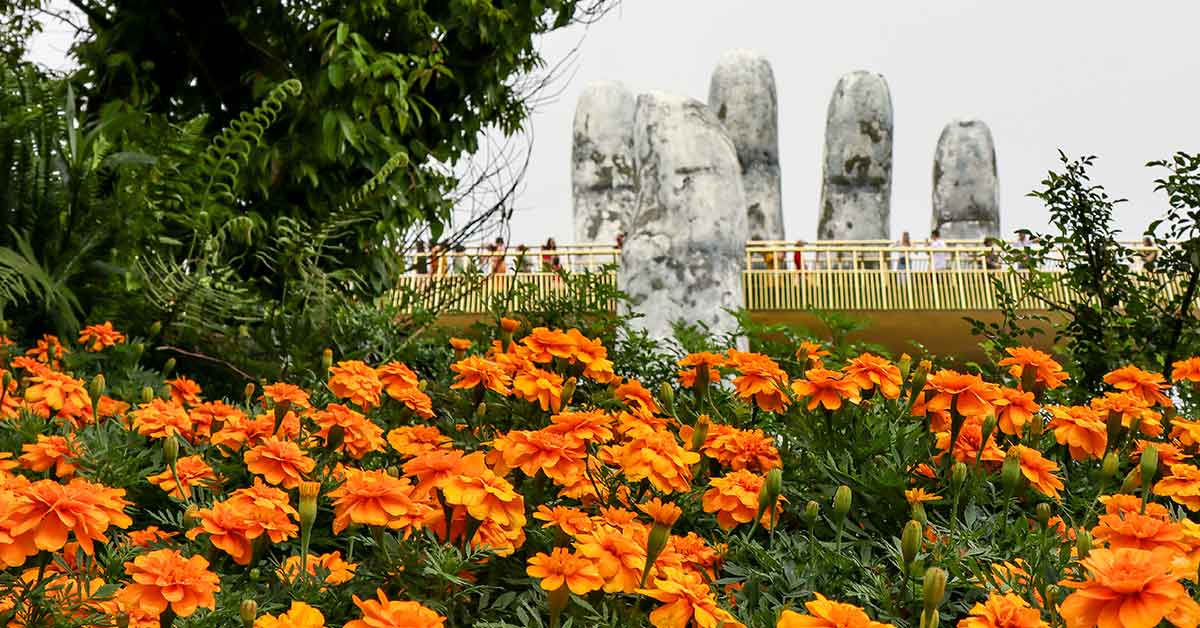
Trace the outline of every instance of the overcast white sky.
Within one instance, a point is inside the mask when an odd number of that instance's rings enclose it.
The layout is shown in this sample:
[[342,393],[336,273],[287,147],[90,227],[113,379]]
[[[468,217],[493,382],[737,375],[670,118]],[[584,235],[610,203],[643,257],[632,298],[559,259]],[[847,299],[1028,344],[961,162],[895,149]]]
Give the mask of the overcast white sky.
[[629,0],[591,28],[557,33],[544,40],[545,57],[555,60],[583,39],[576,72],[561,98],[538,113],[532,121],[535,145],[529,183],[513,219],[513,241],[535,241],[554,234],[560,243],[572,240],[570,169],[571,124],[577,95],[588,80],[621,79],[636,92],[660,88],[706,100],[710,73],[723,49],[751,47],[765,52],[773,65],[779,96],[783,207],[788,238],[815,239],[825,113],[837,77],[860,68],[882,73],[890,85],[895,112],[892,236],[909,229],[915,237],[925,237],[930,229],[932,158],[941,127],[954,117],[980,117],[991,127],[997,147],[1003,230],[1045,226],[1047,215],[1036,200],[1024,197],[1056,163],[1058,147],[1070,154],[1094,154],[1101,157],[1094,177],[1114,195],[1131,200],[1118,212],[1120,226],[1133,236],[1162,211],[1162,197],[1153,193],[1154,173],[1143,164],[1179,150],[1200,151],[1200,81],[1195,29],[1200,22],[1200,2],[909,0],[848,0],[834,3],[793,0]]
[[[574,74],[560,98],[542,108],[531,121],[535,145],[528,182],[512,221],[512,242],[536,243],[552,235],[561,243],[572,241],[570,166],[571,127],[576,97],[588,80],[624,80],[635,92],[660,88],[706,100],[710,71],[723,49],[754,48],[765,52],[773,64],[779,95],[781,160],[785,222],[789,238],[815,238],[825,111],[837,77],[860,68],[882,73],[890,84],[895,111],[892,236],[906,229],[923,238],[929,231],[932,157],[940,129],[954,117],[978,117],[989,123],[995,139],[1000,176],[1002,229],[1045,226],[1045,212],[1035,200],[1024,197],[1056,163],[1057,151],[1101,156],[1094,177],[1114,195],[1131,199],[1118,212],[1119,225],[1133,238],[1162,210],[1162,197],[1153,193],[1153,173],[1143,163],[1179,150],[1200,151],[1196,38],[1200,2],[1171,1],[1145,2],[1090,1],[878,0],[811,2],[796,0],[627,0],[596,25],[554,33],[542,42],[544,55],[553,62],[580,44]],[[61,27],[52,27],[35,48],[39,59],[56,64],[66,46]]]

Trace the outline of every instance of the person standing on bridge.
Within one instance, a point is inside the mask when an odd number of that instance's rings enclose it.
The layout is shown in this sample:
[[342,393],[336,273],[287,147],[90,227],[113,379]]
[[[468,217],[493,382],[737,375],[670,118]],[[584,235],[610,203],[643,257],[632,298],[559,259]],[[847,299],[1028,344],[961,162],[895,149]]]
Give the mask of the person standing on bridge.
[[505,251],[505,240],[501,237],[497,237],[490,249],[492,256],[490,260],[491,264],[491,273],[495,275],[500,275],[505,274],[507,269]]
[[912,244],[909,231],[903,231],[899,240],[895,245],[899,250],[895,257],[895,270],[902,272],[908,270],[911,266],[909,258],[911,254]]
[[550,236],[542,247],[542,272],[557,272],[561,267],[559,258],[556,252],[557,248],[556,242],[554,238]]
[[[944,252],[939,252],[935,251],[931,253],[931,262],[932,270],[937,271],[942,271],[947,269],[949,260],[949,254]],[[947,246],[946,242],[941,237],[940,230],[934,229],[931,233],[929,244],[930,249],[945,249]]]

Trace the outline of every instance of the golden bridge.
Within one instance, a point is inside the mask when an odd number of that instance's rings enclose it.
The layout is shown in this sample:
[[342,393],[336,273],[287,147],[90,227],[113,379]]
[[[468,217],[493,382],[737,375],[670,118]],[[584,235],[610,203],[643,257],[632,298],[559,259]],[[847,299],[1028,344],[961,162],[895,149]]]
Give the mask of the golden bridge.
[[[867,327],[851,337],[878,343],[894,351],[911,351],[914,341],[937,353],[969,356],[978,352],[967,317],[985,322],[999,321],[1003,294],[1018,296],[1017,310],[1047,314],[1047,305],[1023,294],[1022,283],[1029,279],[1030,270],[1004,262],[1000,248],[977,240],[946,240],[940,245],[897,246],[889,241],[858,241],[774,242],[753,241],[746,244],[742,284],[745,308],[755,322],[795,325],[823,334],[820,312],[842,312],[862,321]],[[559,273],[589,273],[592,280],[615,286],[620,268],[620,250],[611,244],[563,245],[551,251],[533,247],[519,250],[431,253],[412,258],[413,271],[399,278],[396,304],[409,312],[423,307],[454,320],[475,320],[499,304],[515,313],[548,299],[566,296],[573,288]],[[1052,280],[1047,297],[1062,304],[1072,297],[1064,283]],[[1065,271],[1054,260],[1037,270],[1054,275]],[[1149,259],[1154,250],[1130,245],[1140,256]],[[615,308],[615,303],[596,303],[591,306]],[[1040,342],[1050,344],[1053,334],[1047,333]]]

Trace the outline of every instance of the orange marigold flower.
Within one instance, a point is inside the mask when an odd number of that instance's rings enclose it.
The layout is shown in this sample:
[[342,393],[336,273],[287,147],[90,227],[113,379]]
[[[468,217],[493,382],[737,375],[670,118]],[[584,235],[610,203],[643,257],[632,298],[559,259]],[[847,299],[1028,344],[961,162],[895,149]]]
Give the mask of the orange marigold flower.
[[486,468],[483,452],[475,452],[465,456],[461,450],[447,449],[422,454],[403,464],[405,476],[417,478],[418,484],[413,496],[418,499],[424,499],[429,492],[441,488],[452,479],[460,475],[472,476],[482,474]]
[[189,417],[192,423],[192,429],[197,436],[210,437],[214,426],[218,429],[228,422],[244,421],[247,417],[241,409],[221,401],[210,401],[197,404],[188,410]]
[[1152,447],[1158,451],[1158,463],[1160,468],[1167,467],[1173,464],[1183,463],[1188,457],[1181,449],[1172,443],[1167,442],[1149,441],[1140,439],[1135,442],[1135,447],[1130,457],[1132,461],[1139,462],[1142,455],[1147,447]]
[[85,346],[85,350],[89,352],[98,352],[107,347],[126,342],[126,336],[115,329],[109,320],[101,324],[94,324],[83,328],[79,333],[78,343]]
[[1136,427],[1141,433],[1152,436],[1160,436],[1163,432],[1163,427],[1161,421],[1162,415],[1152,410],[1147,402],[1140,397],[1128,392],[1107,392],[1103,397],[1094,399],[1090,402],[1090,407],[1104,420],[1112,413],[1121,414],[1121,422],[1124,427],[1132,429]]
[[1160,504],[1149,502],[1145,504],[1145,511],[1142,512],[1142,500],[1139,496],[1127,494],[1100,495],[1099,500],[1105,507],[1106,514],[1117,515],[1128,513],[1138,513],[1157,518],[1165,521],[1170,519],[1170,512]]
[[720,372],[716,370],[726,365],[726,359],[722,354],[706,352],[692,353],[677,362],[680,367],[692,367],[679,372],[681,383],[686,388],[694,388],[697,371],[703,367],[709,371],[709,381],[714,382],[720,379]]
[[564,586],[577,595],[582,595],[600,589],[604,584],[596,565],[585,557],[572,553],[565,548],[558,547],[552,550],[551,554],[540,553],[530,558],[526,570],[527,575],[540,580],[540,586],[547,591],[556,591]]
[[984,381],[977,375],[959,373],[955,371],[943,369],[929,377],[926,389],[934,394],[926,402],[927,411],[941,412],[955,410],[964,417],[981,417],[992,416],[995,411],[994,403],[1000,398],[999,387]]
[[777,628],[890,628],[891,624],[873,621],[862,608],[849,604],[829,600],[819,593],[815,593],[817,599],[804,603],[809,615],[805,615],[789,610],[784,610],[777,624]]
[[72,477],[77,468],[74,463],[82,454],[82,449],[72,433],[67,436],[53,436],[39,435],[35,443],[27,443],[22,446],[23,453],[19,460],[23,467],[35,472],[44,472],[54,468],[55,476],[64,479]]
[[1158,548],[1166,548],[1178,553],[1187,553],[1192,547],[1180,524],[1160,518],[1135,512],[1122,512],[1115,514],[1105,514],[1100,516],[1098,524],[1091,532],[1095,540],[1111,549],[1132,548],[1150,550]]
[[639,589],[639,592],[663,603],[659,608],[651,612],[649,618],[651,624],[657,628],[685,628],[693,623],[700,628],[745,628],[728,611],[718,606],[708,585],[699,573],[667,567],[661,570],[665,577],[653,579],[652,588]]
[[939,501],[943,498],[935,494],[929,492],[922,488],[917,488],[913,489],[908,489],[904,491],[905,499],[910,505],[914,505],[929,502]]
[[179,458],[176,462],[174,475],[170,468],[156,475],[148,476],[147,481],[167,492],[169,496],[179,499],[190,499],[192,494],[192,487],[203,486],[210,486],[216,482],[216,476],[211,467],[198,454]]
[[[26,351],[25,355],[33,358],[39,362],[48,365],[54,369],[58,369],[60,365],[58,359],[71,352],[61,342],[57,336],[45,334],[41,339],[37,340],[35,346]],[[54,360],[50,359],[53,352]]]
[[313,419],[321,429],[317,434],[324,444],[329,445],[331,438],[331,433],[334,428],[341,428],[341,437],[338,449],[357,460],[369,453],[381,450],[384,446],[383,429],[363,415],[341,404],[329,404],[326,409],[313,413]]
[[1053,431],[1057,442],[1068,447],[1073,460],[1084,460],[1090,458],[1103,458],[1107,444],[1107,428],[1104,420],[1087,406],[1046,406],[1052,417],[1048,425]]
[[645,478],[658,490],[663,493],[684,492],[690,489],[691,475],[690,466],[700,461],[700,454],[682,448],[672,433],[661,431],[630,440],[619,451],[619,462],[623,473],[630,482],[637,482]]
[[402,363],[393,361],[385,364],[376,369],[379,378],[390,396],[392,389],[409,388],[416,388],[419,384],[419,377],[408,366]]
[[1003,434],[1018,436],[1023,432],[1025,426],[1039,410],[1039,405],[1035,402],[1034,393],[1006,387],[999,387],[1000,396],[995,400],[997,426]]
[[843,379],[842,373],[822,368],[815,368],[807,370],[805,374],[806,379],[793,381],[791,385],[792,390],[799,396],[809,398],[806,410],[813,410],[819,405],[831,411],[840,409],[844,399],[857,404],[859,400],[859,388],[854,381]]
[[278,404],[287,401],[293,410],[306,410],[312,408],[308,393],[298,386],[281,382],[277,382],[263,387],[262,399],[265,407],[268,400],[274,404]]
[[442,628],[446,619],[415,601],[390,601],[381,589],[377,589],[378,600],[363,600],[354,594],[351,599],[360,610],[363,617],[346,623],[344,628]]
[[1055,473],[1058,469],[1057,463],[1044,457],[1039,450],[1021,445],[1013,445],[1018,453],[1021,473],[1030,483],[1033,487],[1046,496],[1056,499],[1059,497],[1059,493],[1065,486]]
[[557,413],[561,406],[561,397],[563,381],[562,377],[555,373],[532,367],[517,373],[513,382],[513,391],[518,397],[539,405],[543,411],[552,410]]
[[163,542],[177,536],[178,532],[170,532],[162,530],[156,526],[149,526],[141,530],[131,531],[127,533],[129,543],[135,547],[143,548],[147,548],[157,543]]
[[[344,561],[339,551],[319,555],[310,554],[307,558],[307,574],[317,578],[319,569],[323,577],[322,582],[331,585],[339,585],[349,581],[354,577],[357,569],[357,564]],[[280,567],[277,572],[280,579],[286,582],[293,582],[300,573],[300,556],[290,556]]]
[[1191,421],[1180,418],[1176,418],[1171,420],[1172,429],[1170,437],[1179,441],[1182,446],[1187,447],[1194,447],[1200,444],[1200,421]]
[[895,399],[899,397],[902,380],[899,368],[888,360],[870,353],[864,353],[857,357],[850,359],[844,368],[845,378],[854,383],[862,391],[877,389],[884,398]]
[[69,534],[73,531],[80,548],[89,556],[94,555],[94,542],[108,543],[104,532],[111,526],[126,528],[133,522],[123,509],[131,504],[124,499],[125,489],[114,489],[76,477],[65,485],[52,480],[38,480],[21,489],[16,507],[7,514],[8,533],[17,545],[53,552],[61,549],[66,544]]
[[190,440],[192,436],[193,424],[187,411],[180,404],[156,398],[147,403],[143,404],[131,413],[133,420],[133,427],[138,433],[150,438],[159,439],[178,435]]
[[[953,457],[955,461],[974,465],[977,459],[985,462],[996,463],[1004,460],[1004,452],[998,448],[995,438],[995,433],[989,435],[985,443],[983,439],[983,420],[978,416],[969,416],[962,424],[953,448]],[[936,434],[936,448],[943,451],[949,449],[951,435],[949,431],[943,431]],[[940,460],[943,454],[939,454],[934,460]]]
[[383,384],[376,370],[361,361],[355,360],[337,362],[330,370],[331,375],[327,385],[332,393],[341,398],[346,399],[365,410],[379,405]]
[[282,439],[296,439],[300,433],[300,420],[296,413],[289,410],[284,416],[277,430],[275,413],[262,413],[252,420],[241,417],[231,416],[221,428],[209,439],[212,445],[222,447],[232,452],[240,450],[244,445],[252,447],[262,443],[265,438],[274,435]]
[[200,556],[185,557],[180,552],[170,549],[160,549],[137,556],[133,561],[124,563],[125,570],[132,582],[125,587],[121,595],[123,600],[154,615],[160,615],[169,607],[178,617],[189,617],[199,608],[215,609],[214,593],[220,591],[219,577],[209,569],[209,562]]
[[1083,581],[1064,580],[1058,584],[1075,590],[1061,604],[1060,613],[1069,628],[1090,628],[1094,626],[1105,628],[1154,628],[1165,618],[1180,626],[1195,626],[1200,615],[1200,608],[1179,580],[1181,576],[1173,565],[1174,554],[1168,550],[1122,549],[1093,549],[1087,558],[1080,561],[1088,575]]
[[1191,357],[1186,359],[1178,361],[1172,363],[1172,372],[1171,379],[1177,382],[1181,381],[1200,382],[1200,357]]
[[433,426],[403,426],[391,430],[387,435],[387,442],[399,453],[405,457],[414,457],[434,451],[452,448],[452,439],[442,434],[440,430]]
[[760,409],[771,412],[784,412],[790,401],[784,390],[789,380],[787,375],[775,361],[764,355],[731,349],[727,352],[728,357],[727,365],[737,370],[738,376],[732,381],[738,396],[745,400],[753,399]]
[[569,440],[582,444],[590,443],[603,444],[612,440],[614,435],[612,427],[613,417],[602,411],[595,410],[591,411],[568,411],[555,414],[550,417],[551,423],[544,431],[561,434]]
[[583,376],[600,383],[611,383],[616,376],[613,370],[614,366],[612,361],[608,359],[608,349],[604,347],[599,338],[589,339],[576,329],[571,329],[567,332],[575,347],[574,358],[584,365]]
[[660,409],[657,405],[651,393],[638,380],[629,380],[616,388],[614,395],[617,399],[623,402],[636,414],[651,415],[659,413]]
[[492,444],[494,452],[499,454],[507,468],[520,468],[527,476],[534,477],[541,470],[546,476],[561,484],[567,484],[584,472],[584,461],[587,456],[586,444],[576,439],[570,439],[559,433],[546,430],[530,431],[514,430],[495,439]]
[[115,418],[123,416],[129,410],[130,406],[128,403],[102,395],[98,401],[96,410],[99,418]]
[[472,389],[480,386],[504,396],[511,394],[510,386],[512,382],[507,372],[497,362],[478,356],[469,356],[451,365],[450,369],[457,374],[451,388],[456,389]]
[[702,448],[703,453],[717,461],[723,466],[733,470],[745,469],[758,473],[765,473],[773,468],[782,468],[782,461],[773,439],[760,429],[744,430],[723,425],[711,425]]
[[287,612],[281,613],[278,617],[268,614],[261,615],[253,622],[253,628],[325,628],[325,618],[321,612],[304,602],[293,600]]
[[677,506],[671,503],[664,503],[657,497],[649,500],[639,505],[637,509],[649,516],[656,525],[660,525],[668,528],[674,525],[674,524],[682,514],[682,510]]
[[809,366],[814,367],[821,367],[823,357],[828,357],[831,353],[824,349],[820,343],[809,341],[802,341],[796,352],[797,359],[801,359],[801,356],[805,356]]
[[992,593],[984,602],[976,603],[970,610],[970,615],[958,623],[958,628],[1049,628],[1049,624],[1043,620],[1039,611],[1031,607],[1026,600],[1012,593]]
[[1025,347],[1015,347],[1005,349],[1010,357],[998,361],[998,366],[1008,366],[1010,375],[1020,382],[1023,378],[1025,368],[1036,369],[1035,381],[1043,384],[1048,389],[1055,389],[1063,385],[1064,380],[1069,379],[1069,374],[1063,371],[1061,365],[1054,360],[1050,355],[1036,349]]
[[389,396],[401,403],[418,416],[424,418],[430,418],[434,417],[431,398],[417,387],[411,387],[409,388],[392,388],[388,389]]
[[244,453],[244,460],[250,472],[264,476],[268,483],[282,486],[289,489],[297,487],[307,473],[311,472],[315,467],[315,460],[307,456],[295,442],[284,440],[273,436],[263,439],[262,443]]
[[85,383],[68,375],[52,371],[47,371],[28,378],[31,383],[25,392],[24,399],[34,413],[44,417],[55,417],[69,419],[73,424],[90,417],[92,413],[92,402]]
[[[751,522],[758,510],[760,492],[764,481],[763,477],[746,471],[735,471],[724,476],[712,478],[709,483],[710,487],[701,498],[704,512],[716,513],[718,522],[723,529],[730,530],[738,525]],[[770,512],[764,512],[760,523],[766,527],[770,527]]]
[[534,512],[533,517],[538,520],[546,522],[542,527],[557,527],[569,536],[574,537],[592,530],[592,521],[585,513],[576,509],[563,506],[557,506],[552,509],[543,504]]
[[256,499],[244,494],[236,498],[216,502],[209,508],[200,509],[195,513],[200,525],[186,533],[189,539],[194,539],[201,534],[207,534],[210,542],[213,546],[227,553],[238,565],[249,565],[253,554],[252,541],[266,533],[276,543],[295,535],[298,529],[292,521],[295,511],[285,502],[281,504],[271,499]]
[[1172,401],[1161,392],[1169,388],[1161,374],[1148,372],[1131,365],[1110,372],[1104,376],[1104,382],[1121,391],[1127,391],[1152,405],[1157,404],[1168,406],[1172,405]]
[[1174,464],[1169,467],[1170,473],[1157,482],[1153,488],[1154,494],[1163,497],[1168,497],[1192,511],[1200,511],[1200,468],[1189,464]]
[[169,392],[172,400],[177,404],[181,406],[192,406],[200,404],[202,401],[201,395],[202,389],[198,383],[191,379],[184,376],[179,376],[177,378],[165,381],[169,388]]
[[522,322],[516,319],[501,317],[499,323],[500,328],[505,332],[510,334],[516,332],[522,326]]
[[412,500],[413,487],[408,479],[392,477],[383,471],[346,469],[346,477],[341,485],[329,493],[334,507],[333,533],[338,535],[352,523],[371,526],[382,526],[404,530],[406,535],[419,526],[430,507]]
[[454,350],[461,351],[468,351],[473,345],[473,341],[467,339],[455,337],[449,338],[449,343]]
[[522,344],[529,350],[529,359],[539,363],[551,362],[555,357],[566,360],[573,357],[575,349],[575,344],[571,337],[560,330],[552,330],[545,327],[537,327],[532,330],[529,335],[522,339]]
[[647,557],[645,535],[634,535],[625,530],[603,524],[578,537],[575,544],[579,554],[594,564],[603,583],[604,592],[635,593],[640,585],[642,575]]
[[460,475],[450,478],[441,489],[445,503],[449,505],[464,506],[471,517],[479,521],[492,521],[505,528],[512,529],[524,527],[526,521],[524,500],[522,495],[515,490],[511,483],[488,469],[484,468],[473,475]]

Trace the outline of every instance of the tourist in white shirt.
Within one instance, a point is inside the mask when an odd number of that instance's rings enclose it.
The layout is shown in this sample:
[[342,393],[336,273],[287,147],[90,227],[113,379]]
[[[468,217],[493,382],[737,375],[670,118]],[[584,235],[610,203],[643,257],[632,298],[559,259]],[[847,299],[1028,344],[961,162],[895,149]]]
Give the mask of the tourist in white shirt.
[[[934,252],[931,254],[932,270],[937,271],[946,270],[949,259],[949,254],[941,252]],[[939,230],[936,229],[932,231],[929,243],[929,248],[946,248],[947,244],[941,237]]]

